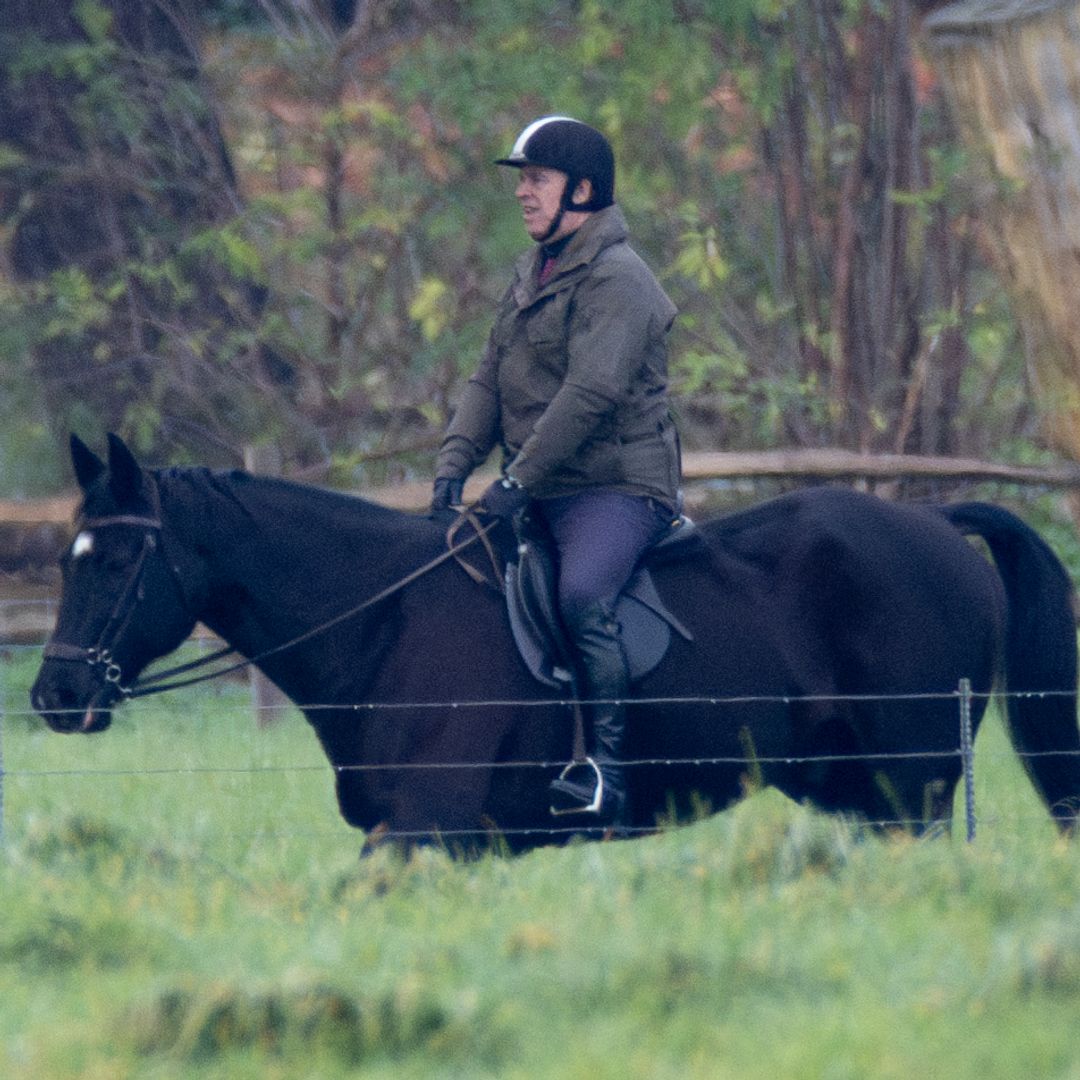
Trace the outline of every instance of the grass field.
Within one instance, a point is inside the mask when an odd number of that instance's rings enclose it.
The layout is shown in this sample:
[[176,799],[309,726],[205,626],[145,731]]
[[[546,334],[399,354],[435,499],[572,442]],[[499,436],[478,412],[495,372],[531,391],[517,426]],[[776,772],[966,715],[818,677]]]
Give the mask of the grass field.
[[168,695],[121,709],[110,732],[94,738],[51,736],[26,711],[26,689],[38,658],[20,649],[3,664],[4,837],[0,934],[0,1075],[13,1080],[84,1078],[521,1077],[598,1078],[957,1078],[1080,1077],[1080,844],[1059,842],[994,722],[976,742],[978,839],[879,840],[765,791],[727,814],[628,843],[582,845],[460,864],[433,850],[404,861],[387,850],[359,863],[359,835],[338,819],[329,768],[299,714],[265,731],[255,730],[246,689],[236,684]]

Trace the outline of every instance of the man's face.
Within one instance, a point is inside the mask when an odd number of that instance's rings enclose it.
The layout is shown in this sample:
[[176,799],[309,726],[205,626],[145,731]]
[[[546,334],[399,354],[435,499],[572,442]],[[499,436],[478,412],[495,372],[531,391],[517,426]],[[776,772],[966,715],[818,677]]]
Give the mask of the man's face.
[[520,169],[515,195],[522,209],[525,228],[532,240],[557,240],[573,231],[580,225],[583,215],[573,212],[565,214],[558,230],[550,238],[546,234],[559,212],[567,175],[561,171],[541,166],[527,165]]

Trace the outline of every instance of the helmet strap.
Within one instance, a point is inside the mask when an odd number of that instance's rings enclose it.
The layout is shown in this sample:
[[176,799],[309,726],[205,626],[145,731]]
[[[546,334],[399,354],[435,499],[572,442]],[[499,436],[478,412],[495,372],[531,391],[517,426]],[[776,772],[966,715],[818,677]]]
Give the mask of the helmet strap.
[[547,243],[558,230],[562,223],[566,211],[584,212],[584,208],[575,206],[572,201],[574,192],[580,184],[581,180],[568,175],[561,198],[559,209],[549,227],[541,237],[537,238],[536,242],[542,245]]
[[547,243],[559,228],[566,210],[565,205],[560,207],[549,227],[543,235],[535,240],[537,243],[542,245]]

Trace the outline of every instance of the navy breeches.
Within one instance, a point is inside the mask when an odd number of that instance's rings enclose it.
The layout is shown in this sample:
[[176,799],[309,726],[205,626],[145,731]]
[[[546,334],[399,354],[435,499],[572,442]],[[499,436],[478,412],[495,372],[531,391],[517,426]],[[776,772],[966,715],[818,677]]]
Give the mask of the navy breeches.
[[559,571],[558,596],[561,613],[568,626],[573,628],[585,613],[599,605],[610,609],[632,574],[641,556],[662,534],[671,522],[672,512],[649,499],[597,488],[572,495],[534,501],[533,506],[543,518],[553,538],[557,550]]

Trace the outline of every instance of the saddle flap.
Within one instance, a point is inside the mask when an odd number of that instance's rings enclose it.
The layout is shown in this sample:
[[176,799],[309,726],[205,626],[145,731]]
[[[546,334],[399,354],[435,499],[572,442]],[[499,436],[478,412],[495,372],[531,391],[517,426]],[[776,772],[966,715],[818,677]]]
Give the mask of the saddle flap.
[[[573,685],[573,647],[564,630],[557,609],[555,562],[549,549],[539,540],[523,539],[519,547],[519,561],[507,564],[505,576],[507,607],[512,632],[523,660],[533,676],[546,685],[563,688]],[[653,670],[663,658],[669,646],[672,629],[689,642],[694,637],[666,607],[647,568],[637,570],[617,601],[615,616],[621,627],[622,639],[632,681],[639,680]]]
[[[541,548],[533,549],[522,543],[517,562],[507,563],[505,571],[505,592],[509,619],[513,635],[522,658],[530,672],[545,685],[561,688],[572,684],[573,678],[566,642],[554,603],[554,567],[547,553]],[[532,551],[532,557],[526,558],[526,551]]]

